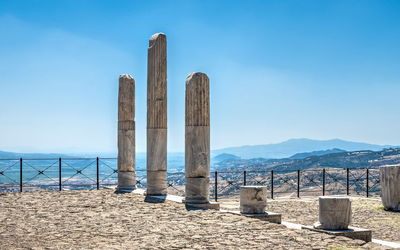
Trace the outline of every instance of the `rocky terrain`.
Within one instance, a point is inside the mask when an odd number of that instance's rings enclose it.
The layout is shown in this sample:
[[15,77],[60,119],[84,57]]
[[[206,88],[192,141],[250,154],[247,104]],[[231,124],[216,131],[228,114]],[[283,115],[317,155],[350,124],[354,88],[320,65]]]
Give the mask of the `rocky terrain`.
[[0,249],[180,249],[184,248],[197,249],[329,249],[384,249],[373,243],[366,244],[362,241],[339,237],[307,231],[289,229],[282,225],[272,224],[264,221],[213,211],[187,211],[182,204],[170,202],[162,203],[152,203],[144,202],[144,197],[136,194],[117,195],[111,190],[106,189],[98,191],[73,191],[51,192],[13,193],[1,193],[0,198]]

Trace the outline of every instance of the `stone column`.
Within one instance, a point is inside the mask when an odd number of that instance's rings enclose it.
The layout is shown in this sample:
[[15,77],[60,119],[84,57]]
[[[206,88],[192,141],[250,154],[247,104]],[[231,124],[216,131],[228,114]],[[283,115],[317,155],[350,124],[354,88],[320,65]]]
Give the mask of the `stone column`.
[[166,40],[165,34],[161,33],[157,33],[150,38],[148,52],[148,68],[147,91],[147,195],[167,195],[167,63]]
[[400,166],[384,166],[380,168],[380,175],[381,193],[381,197],[384,208],[388,210],[400,211]]
[[346,230],[351,222],[351,202],[349,198],[343,197],[332,197],[324,196],[319,198],[319,222],[315,223],[314,226],[315,228],[329,230]]
[[186,94],[185,117],[185,176],[186,182],[185,191],[186,195],[185,199],[186,203],[209,203],[209,189],[210,157],[210,115],[209,92],[209,80],[206,74],[197,72],[189,75],[186,80]]
[[133,78],[129,75],[124,74],[119,76],[119,86],[118,109],[118,183],[117,192],[129,192],[135,189],[136,182],[135,169],[135,100],[135,83]]
[[241,186],[240,189],[240,212],[246,214],[264,214],[266,210],[267,204],[267,187],[263,186]]

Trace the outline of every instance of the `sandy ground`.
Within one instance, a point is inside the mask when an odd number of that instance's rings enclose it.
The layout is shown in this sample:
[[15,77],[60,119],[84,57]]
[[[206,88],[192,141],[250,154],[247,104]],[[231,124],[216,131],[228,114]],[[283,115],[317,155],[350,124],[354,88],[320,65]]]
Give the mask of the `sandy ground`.
[[[352,201],[352,226],[370,229],[373,229],[373,238],[396,242],[400,243],[400,213],[385,211],[379,198],[350,197]],[[282,213],[282,219],[285,221],[297,223],[305,225],[311,225],[318,220],[318,197],[308,197],[299,199],[295,198],[281,198],[273,200],[269,199],[268,202],[268,211]],[[224,207],[228,209],[239,210],[239,203],[238,199],[232,199],[223,201]]]
[[[288,229],[282,225],[273,224],[255,219],[213,211],[187,211],[182,204],[168,201],[164,203],[152,203],[144,202],[144,197],[137,194],[114,194],[112,190],[102,190],[98,191],[78,191],[15,193],[0,193],[0,249],[26,248],[33,249],[53,248],[58,249],[174,249],[182,248],[233,249],[312,249],[328,248],[332,249],[357,248],[381,248],[373,243],[366,244],[362,241],[339,237],[335,237],[308,231]],[[297,205],[290,209],[301,207]]]

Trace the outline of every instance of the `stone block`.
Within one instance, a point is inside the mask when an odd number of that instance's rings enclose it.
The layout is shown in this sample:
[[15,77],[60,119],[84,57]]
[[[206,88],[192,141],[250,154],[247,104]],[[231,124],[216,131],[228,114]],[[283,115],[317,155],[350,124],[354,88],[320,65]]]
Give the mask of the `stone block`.
[[351,207],[351,202],[349,198],[345,197],[335,197],[323,196],[319,198],[319,222],[315,223],[314,227],[318,229],[335,230],[346,230],[351,222],[351,214],[352,216]]
[[222,212],[238,215],[239,215],[251,218],[258,219],[263,221],[267,221],[272,223],[281,224],[282,220],[282,215],[278,213],[269,212],[254,214],[245,214],[238,211],[222,210]]
[[185,199],[187,203],[209,203],[209,178],[186,178],[185,195]]
[[372,231],[368,229],[359,228],[353,227],[348,227],[348,229],[344,230],[330,230],[314,228],[313,226],[302,226],[302,229],[305,229],[321,233],[324,233],[336,236],[341,236],[349,238],[354,239],[362,240],[366,242],[371,242],[372,240]]
[[380,175],[381,193],[381,197],[383,206],[388,210],[396,211],[400,211],[400,166],[398,165],[396,166],[386,166],[380,167]]
[[263,186],[241,186],[240,189],[240,212],[246,214],[264,214],[267,206],[267,188]]
[[208,209],[219,210],[220,208],[220,204],[216,202],[200,203],[187,203],[185,200],[185,207],[189,210],[194,209],[201,209],[203,210]]

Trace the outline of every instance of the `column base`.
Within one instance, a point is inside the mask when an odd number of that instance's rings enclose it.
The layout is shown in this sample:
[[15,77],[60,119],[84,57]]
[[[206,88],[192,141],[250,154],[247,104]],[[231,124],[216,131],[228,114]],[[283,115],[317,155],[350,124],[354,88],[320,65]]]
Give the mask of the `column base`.
[[136,189],[136,179],[135,172],[118,172],[118,185],[116,189],[116,192],[119,193],[129,193]]
[[205,210],[209,209],[220,210],[220,203],[215,202],[197,203],[187,202],[185,199],[181,201],[185,204],[185,206],[188,210],[193,209],[200,209]]
[[347,230],[330,230],[314,228],[313,226],[302,226],[302,229],[305,229],[317,232],[324,233],[336,236],[342,236],[353,239],[357,239],[362,240],[366,242],[371,242],[372,240],[372,231],[368,229],[364,229],[360,228],[352,227],[349,226]]
[[259,219],[259,220],[266,221],[277,224],[281,224],[282,220],[282,215],[278,213],[271,212],[257,213],[259,214],[249,213],[242,213],[239,211],[233,211],[225,210],[222,212],[239,215],[252,218]]
[[146,196],[166,196],[167,194],[167,173],[164,169],[159,171],[147,171],[147,181]]

